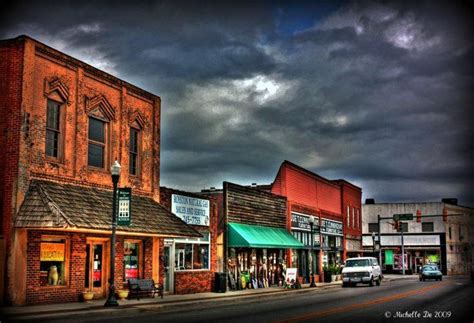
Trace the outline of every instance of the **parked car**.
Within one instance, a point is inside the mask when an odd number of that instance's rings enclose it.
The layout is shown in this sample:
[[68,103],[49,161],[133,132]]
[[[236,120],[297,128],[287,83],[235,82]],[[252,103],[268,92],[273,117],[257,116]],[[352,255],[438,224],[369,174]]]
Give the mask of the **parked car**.
[[372,257],[360,257],[356,258],[350,258],[346,260],[344,267],[342,271],[343,287],[354,285],[358,283],[363,283],[368,284],[373,287],[374,283],[378,286],[380,285],[383,277],[381,271],[381,270],[376,258]]
[[419,277],[420,281],[424,281],[427,279],[431,279],[442,280],[442,273],[439,269],[437,265],[433,264],[423,265],[421,272],[420,270]]

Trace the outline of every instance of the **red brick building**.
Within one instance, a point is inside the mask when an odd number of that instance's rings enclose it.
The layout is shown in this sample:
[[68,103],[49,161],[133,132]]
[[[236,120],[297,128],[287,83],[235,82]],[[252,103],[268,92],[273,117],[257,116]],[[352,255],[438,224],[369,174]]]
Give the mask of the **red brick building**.
[[200,237],[199,233],[190,227],[159,204],[160,196],[160,98],[43,44],[26,36],[0,41],[0,136],[0,207],[2,216],[0,246],[0,294],[8,304],[33,304],[78,301],[83,290],[93,291],[96,297],[105,297],[109,273],[112,196],[111,165],[116,159],[123,166],[118,187],[130,187],[132,191],[132,222],[130,226],[117,226],[115,286],[120,289],[130,277],[148,278],[163,281],[159,255],[164,237]]
[[[287,214],[287,227],[297,239],[304,243],[306,248],[299,250],[292,250],[289,256],[292,266],[298,268],[298,274],[309,282],[311,270],[322,277],[323,266],[331,264],[340,264],[346,259],[348,240],[351,252],[361,250],[361,220],[360,216],[361,196],[361,189],[343,180],[331,181],[288,161],[284,161],[280,167],[276,177],[271,187],[271,192],[286,197],[288,201]],[[312,216],[315,220],[313,237],[314,241],[313,246],[315,251],[311,256],[311,234],[309,221]],[[345,220],[348,216],[344,216],[346,210],[354,214],[354,218],[350,217],[351,221],[347,227]]]
[[217,237],[218,215],[216,202],[202,195],[168,188],[160,187],[160,203],[201,234],[202,237],[192,238],[184,238],[164,239],[164,247],[162,267],[161,268],[164,273],[164,287],[166,292],[181,294],[208,292],[212,291],[214,286],[215,273],[217,269]]

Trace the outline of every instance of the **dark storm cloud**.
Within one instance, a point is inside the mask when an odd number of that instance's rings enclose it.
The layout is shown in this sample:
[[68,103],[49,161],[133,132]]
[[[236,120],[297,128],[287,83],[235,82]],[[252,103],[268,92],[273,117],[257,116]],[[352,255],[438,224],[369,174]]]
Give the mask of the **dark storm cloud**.
[[161,96],[163,101],[162,132],[162,185],[193,190],[220,185],[223,180],[245,183],[272,181],[281,161],[287,159],[329,178],[347,178],[363,188],[365,196],[387,201],[406,200],[437,200],[442,197],[455,196],[465,203],[474,204],[472,161],[472,89],[473,85],[472,10],[459,4],[436,2],[348,2],[259,2],[219,3],[197,2],[147,2],[143,5],[121,1],[93,3],[18,3],[7,8],[1,31],[2,38],[27,34]]

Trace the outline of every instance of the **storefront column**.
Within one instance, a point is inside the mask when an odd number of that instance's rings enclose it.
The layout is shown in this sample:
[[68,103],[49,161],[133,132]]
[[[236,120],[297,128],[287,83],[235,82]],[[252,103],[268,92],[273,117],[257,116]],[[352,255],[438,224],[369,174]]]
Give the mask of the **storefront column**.
[[152,258],[152,277],[155,282],[160,282],[159,276],[159,272],[160,260],[159,262],[160,254],[160,239],[156,237],[153,237]]

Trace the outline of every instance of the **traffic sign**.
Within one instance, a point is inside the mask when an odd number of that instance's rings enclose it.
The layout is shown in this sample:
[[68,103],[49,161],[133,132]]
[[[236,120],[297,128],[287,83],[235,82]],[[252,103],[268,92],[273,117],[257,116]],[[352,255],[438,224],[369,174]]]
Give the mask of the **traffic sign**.
[[393,216],[393,220],[397,221],[404,220],[413,220],[413,214],[409,213],[411,214],[394,214]]

